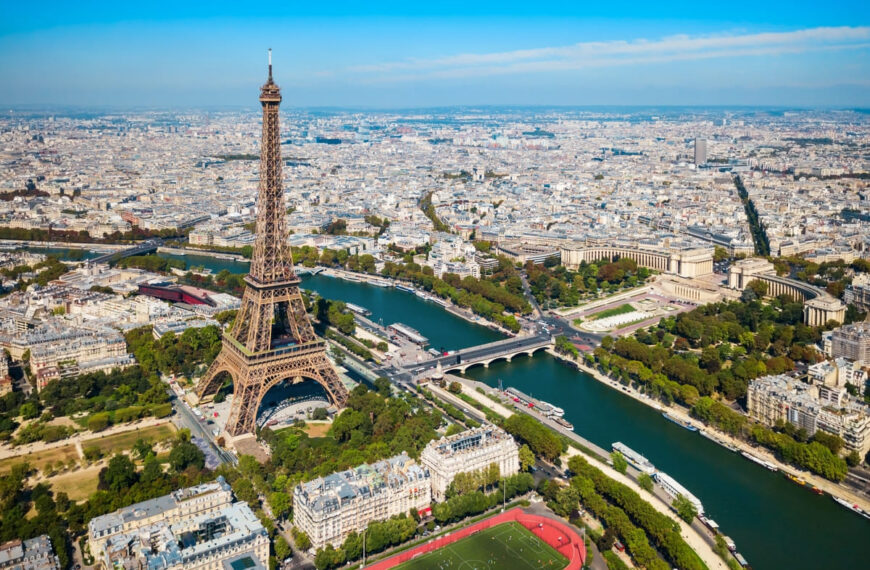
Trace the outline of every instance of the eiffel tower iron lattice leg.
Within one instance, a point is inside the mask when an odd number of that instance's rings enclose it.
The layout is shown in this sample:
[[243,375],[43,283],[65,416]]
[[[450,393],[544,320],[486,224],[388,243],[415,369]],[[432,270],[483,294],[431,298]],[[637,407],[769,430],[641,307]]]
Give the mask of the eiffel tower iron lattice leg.
[[223,350],[210,367],[197,387],[197,393],[200,399],[215,395],[221,386],[220,373],[227,372],[232,377],[234,385],[233,402],[226,428],[227,433],[233,436],[254,432],[256,427],[256,415],[262,401],[268,391],[283,381],[295,381],[299,379],[309,379],[318,382],[324,389],[331,402],[338,407],[344,406],[348,396],[346,389],[326,356],[325,349],[321,341],[317,341],[306,349],[290,355],[278,355],[263,362],[241,364],[232,357],[233,350]]
[[278,383],[287,380],[311,379],[319,383],[334,406],[343,407],[349,394],[326,356],[326,342],[317,338],[309,321],[298,285],[300,281],[293,270],[292,257],[287,237],[282,177],[278,111],[281,100],[280,90],[272,79],[271,52],[268,81],[261,88],[260,98],[263,114],[260,178],[257,201],[256,239],[253,250],[250,273],[245,279],[246,287],[232,330],[223,335],[221,351],[199,383],[196,391],[201,400],[216,393],[221,388],[220,373],[227,372],[234,382],[234,396],[226,431],[234,436],[255,432],[257,412],[265,394]]

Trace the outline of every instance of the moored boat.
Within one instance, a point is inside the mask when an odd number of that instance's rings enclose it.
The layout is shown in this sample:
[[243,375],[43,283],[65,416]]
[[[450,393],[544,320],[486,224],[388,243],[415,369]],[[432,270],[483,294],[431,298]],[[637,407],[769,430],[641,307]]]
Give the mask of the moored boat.
[[672,416],[668,413],[664,411],[663,416],[670,421],[678,425],[683,428],[693,432],[699,432],[698,428],[693,425],[687,421],[684,422]]
[[778,471],[778,467],[774,464],[749,453],[745,451],[742,451],[741,454],[748,459],[772,471]]
[[806,481],[789,473],[786,473],[786,477],[793,482],[801,486],[805,486],[807,485]]

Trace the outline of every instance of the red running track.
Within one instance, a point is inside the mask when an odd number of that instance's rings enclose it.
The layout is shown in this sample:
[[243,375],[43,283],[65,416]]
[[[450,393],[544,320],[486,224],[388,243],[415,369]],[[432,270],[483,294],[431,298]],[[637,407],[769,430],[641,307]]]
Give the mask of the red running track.
[[586,557],[585,545],[582,539],[572,527],[562,521],[538,515],[527,514],[521,508],[515,508],[443,536],[389,558],[368,566],[368,570],[389,570],[415,557],[438,549],[458,541],[478,531],[490,528],[506,522],[517,521],[543,541],[555,549],[570,561],[564,570],[580,570]]

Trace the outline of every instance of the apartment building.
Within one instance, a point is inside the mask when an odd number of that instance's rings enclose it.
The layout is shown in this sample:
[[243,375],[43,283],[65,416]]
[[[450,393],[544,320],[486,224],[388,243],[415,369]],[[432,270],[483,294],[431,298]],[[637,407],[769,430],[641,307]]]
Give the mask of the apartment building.
[[832,332],[831,343],[831,353],[834,358],[840,357],[855,361],[862,361],[870,363],[870,323],[866,322],[858,322],[838,328]]
[[36,376],[38,390],[43,389],[48,382],[60,378],[75,376],[87,372],[108,371],[133,365],[135,361],[133,355],[129,354],[123,335],[113,330],[99,330],[67,329],[63,334],[51,338],[35,337],[31,349],[31,366]]
[[151,570],[208,569],[219,570],[225,568],[228,561],[240,561],[241,568],[262,568],[268,562],[269,548],[268,533],[246,503],[234,502],[230,486],[221,476],[216,481],[176,491],[168,495],[133,505],[90,520],[88,527],[90,549],[100,568],[147,568]]
[[52,544],[48,535],[43,535],[27,540],[16,539],[0,545],[0,569],[7,568],[18,570],[59,570],[61,566],[58,558],[54,552]]
[[0,353],[0,396],[1,396],[12,391],[12,379],[9,373],[9,363],[8,359],[4,353]]
[[404,453],[369,465],[365,464],[297,485],[294,491],[294,524],[308,535],[315,549],[331,544],[336,547],[343,543],[349,533],[362,531],[372,521],[384,520],[413,509],[419,512],[427,512],[431,501],[431,489],[429,472]]
[[792,423],[798,428],[803,428],[810,437],[818,430],[842,437],[847,450],[856,451],[863,456],[870,448],[870,420],[866,406],[850,397],[844,387],[820,386],[803,383],[785,375],[776,375],[763,377],[752,381],[748,387],[747,398],[749,414],[755,419],[769,426],[775,425],[779,420]]
[[476,471],[483,469],[494,463],[499,467],[501,476],[513,475],[519,471],[518,447],[514,439],[500,428],[489,425],[467,430],[455,435],[430,442],[421,454],[421,463],[429,471],[432,481],[432,493],[435,500],[441,501],[445,499],[447,488],[458,473]]

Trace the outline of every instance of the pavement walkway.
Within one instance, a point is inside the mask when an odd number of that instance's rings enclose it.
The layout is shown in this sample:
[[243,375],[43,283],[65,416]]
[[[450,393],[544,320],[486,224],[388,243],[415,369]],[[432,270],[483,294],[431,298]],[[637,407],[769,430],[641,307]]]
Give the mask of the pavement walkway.
[[[482,384],[477,382],[449,374],[444,376],[447,382],[457,381],[463,385],[463,394],[468,396],[502,416],[506,418],[514,414],[514,411],[495,401],[477,391],[477,385]],[[491,387],[489,390],[493,390]]]

